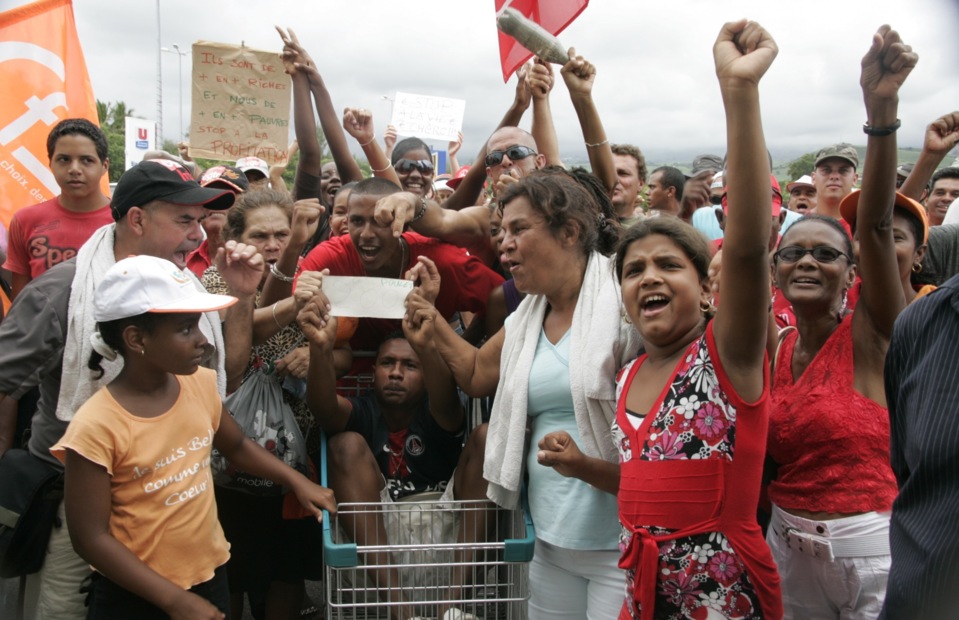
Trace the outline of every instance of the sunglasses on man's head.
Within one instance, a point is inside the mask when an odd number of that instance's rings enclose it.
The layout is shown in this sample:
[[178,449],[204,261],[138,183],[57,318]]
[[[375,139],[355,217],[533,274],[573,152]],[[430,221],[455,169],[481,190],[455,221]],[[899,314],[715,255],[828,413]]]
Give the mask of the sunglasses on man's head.
[[536,151],[528,147],[520,145],[515,145],[503,150],[495,150],[488,153],[485,160],[487,167],[492,167],[502,163],[504,155],[509,157],[510,161],[517,161],[528,157],[537,155]]
[[432,160],[424,160],[399,159],[394,166],[396,172],[409,173],[415,168],[422,174],[432,173],[434,169]]
[[798,246],[788,246],[777,251],[773,256],[778,260],[788,263],[794,263],[799,261],[807,254],[811,254],[816,261],[822,263],[829,263],[834,262],[841,257],[845,257],[851,261],[850,257],[845,253],[832,247],[826,246],[818,246],[811,248],[805,248]]

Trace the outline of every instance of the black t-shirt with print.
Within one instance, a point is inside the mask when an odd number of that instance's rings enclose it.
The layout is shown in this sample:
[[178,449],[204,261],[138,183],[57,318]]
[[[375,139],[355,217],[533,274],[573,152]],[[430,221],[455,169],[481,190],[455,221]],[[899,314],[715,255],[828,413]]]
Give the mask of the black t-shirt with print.
[[380,408],[373,395],[349,399],[353,408],[345,430],[359,433],[365,438],[387,483],[393,500],[415,493],[444,490],[455,468],[462,449],[465,429],[454,433],[442,429],[435,421],[429,411],[428,402],[426,398],[404,436],[394,433],[394,439],[402,439],[402,450],[395,449],[391,452],[391,434],[383,418]]

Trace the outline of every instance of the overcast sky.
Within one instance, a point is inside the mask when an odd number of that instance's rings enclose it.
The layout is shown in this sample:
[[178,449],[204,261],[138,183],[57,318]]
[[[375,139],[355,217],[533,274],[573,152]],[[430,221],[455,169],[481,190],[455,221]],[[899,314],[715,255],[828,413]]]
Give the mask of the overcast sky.
[[[593,94],[611,141],[637,144],[652,161],[664,161],[693,152],[723,152],[724,134],[722,109],[710,49],[722,22],[744,16],[760,22],[776,38],[781,52],[760,87],[767,142],[779,161],[839,140],[865,144],[861,126],[865,118],[858,81],[860,61],[877,26],[889,22],[920,55],[920,62],[901,91],[901,146],[920,146],[925,125],[938,116],[959,107],[959,3],[955,0],[882,0],[864,1],[808,0],[804,2],[685,0],[642,2],[635,0],[595,0],[559,38],[567,46],[573,46],[599,69]],[[279,51],[282,44],[271,25],[292,26],[318,65],[337,105],[372,108],[379,138],[391,114],[388,98],[397,90],[466,99],[465,149],[473,154],[512,101],[513,83],[502,84],[492,0],[423,0],[399,3],[389,0],[274,0],[267,2],[212,0],[160,0],[161,45],[186,49],[197,40],[226,42]],[[124,102],[140,116],[157,117],[157,6],[155,0],[74,0],[77,26],[97,99]],[[563,156],[585,156],[581,134],[563,83],[553,90],[553,107]],[[163,135],[175,139],[179,131],[178,57],[174,53],[162,53]],[[189,88],[190,57],[183,59],[184,87]],[[184,125],[189,123],[189,92],[184,93]],[[17,0],[0,0],[0,9],[24,3]]]

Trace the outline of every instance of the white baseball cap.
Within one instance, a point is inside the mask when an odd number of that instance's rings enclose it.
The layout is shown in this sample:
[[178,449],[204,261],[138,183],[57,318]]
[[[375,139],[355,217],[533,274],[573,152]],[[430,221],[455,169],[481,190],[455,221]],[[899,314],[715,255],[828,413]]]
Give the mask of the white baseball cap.
[[212,311],[228,307],[237,302],[237,298],[227,295],[215,295],[200,291],[190,276],[171,262],[157,257],[141,255],[125,258],[109,268],[96,289],[94,301],[94,319],[98,322],[106,322],[140,315],[148,312],[157,313],[188,313]]
[[796,180],[792,182],[787,184],[787,192],[791,192],[794,188],[802,186],[815,187],[813,183],[810,175],[803,175]]
[[237,160],[235,167],[245,173],[251,170],[256,170],[262,173],[265,177],[269,177],[269,166],[265,160],[257,157],[249,156]]

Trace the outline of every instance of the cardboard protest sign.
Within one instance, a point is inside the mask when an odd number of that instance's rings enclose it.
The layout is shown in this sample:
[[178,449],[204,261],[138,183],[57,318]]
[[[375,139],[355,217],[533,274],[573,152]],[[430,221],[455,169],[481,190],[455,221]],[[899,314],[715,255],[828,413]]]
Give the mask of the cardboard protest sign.
[[250,156],[258,157],[272,164],[287,161],[291,97],[291,79],[284,71],[277,53],[227,44],[199,41],[192,46],[193,67],[192,76],[192,105],[190,143],[190,156],[230,161]]
[[457,140],[457,134],[462,128],[465,111],[465,100],[401,92],[397,92],[394,99],[391,123],[396,127],[399,135],[417,137],[423,139],[432,139],[447,142]]

